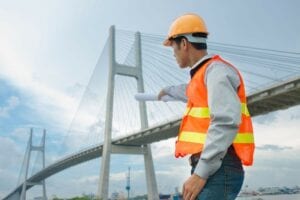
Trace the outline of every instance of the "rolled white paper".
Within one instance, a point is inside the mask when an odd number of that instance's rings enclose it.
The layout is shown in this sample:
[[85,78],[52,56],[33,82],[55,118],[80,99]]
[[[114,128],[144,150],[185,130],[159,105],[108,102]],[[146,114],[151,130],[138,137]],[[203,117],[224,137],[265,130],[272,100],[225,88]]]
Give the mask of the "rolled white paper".
[[[138,93],[136,94],[135,95],[135,99],[138,101],[159,101],[158,99],[158,95],[156,94],[139,93]],[[172,97],[168,95],[164,95],[161,99],[161,100],[166,102],[169,101],[178,101]]]
[[170,101],[180,101],[176,99],[171,96],[167,95],[163,95],[165,96],[162,96],[161,100],[165,102]]
[[158,99],[158,95],[152,94],[141,93],[137,93],[136,95],[135,93],[135,99],[139,101],[157,101]]

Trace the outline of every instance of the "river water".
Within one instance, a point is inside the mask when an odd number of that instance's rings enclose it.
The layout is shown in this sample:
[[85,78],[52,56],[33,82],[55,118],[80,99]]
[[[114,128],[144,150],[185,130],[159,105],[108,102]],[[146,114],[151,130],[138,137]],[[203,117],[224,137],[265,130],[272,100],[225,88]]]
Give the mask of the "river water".
[[261,196],[245,197],[239,197],[235,200],[300,200],[300,194],[284,194],[280,195],[269,195]]

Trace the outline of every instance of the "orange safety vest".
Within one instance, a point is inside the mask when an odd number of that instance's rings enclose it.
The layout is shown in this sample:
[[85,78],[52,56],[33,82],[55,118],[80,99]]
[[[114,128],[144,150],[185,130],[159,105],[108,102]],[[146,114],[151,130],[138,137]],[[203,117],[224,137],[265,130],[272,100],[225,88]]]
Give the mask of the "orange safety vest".
[[206,137],[210,123],[210,113],[208,105],[207,90],[204,79],[205,73],[208,66],[213,62],[222,62],[236,70],[240,79],[240,85],[237,92],[241,103],[241,123],[239,126],[238,132],[233,142],[233,146],[238,156],[244,165],[252,165],[255,145],[254,144],[253,130],[251,118],[247,106],[245,90],[243,80],[238,70],[231,64],[225,61],[217,55],[214,56],[199,69],[194,75],[188,85],[186,93],[188,100],[186,110],[181,123],[178,138],[176,142],[175,157],[183,157],[189,154],[193,154],[201,152],[205,143]]

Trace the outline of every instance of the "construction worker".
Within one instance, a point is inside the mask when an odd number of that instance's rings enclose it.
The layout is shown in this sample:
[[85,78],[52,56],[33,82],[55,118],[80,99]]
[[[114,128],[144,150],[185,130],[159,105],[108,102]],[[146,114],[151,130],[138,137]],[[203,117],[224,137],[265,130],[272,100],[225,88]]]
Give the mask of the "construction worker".
[[176,144],[175,153],[176,158],[190,155],[190,164],[192,168],[192,175],[187,179],[183,185],[182,191],[184,200],[192,200],[196,199],[203,200],[231,200],[236,198],[241,188],[244,178],[244,174],[243,165],[252,165],[253,161],[254,147],[254,143],[252,123],[247,107],[245,89],[242,76],[234,66],[217,55],[208,55],[206,39],[207,41],[208,32],[205,24],[202,18],[195,14],[186,14],[177,18],[170,27],[168,35],[163,45],[172,47],[177,62],[181,68],[191,67],[190,71],[191,79],[187,85],[172,86],[164,88],[159,94],[159,99],[166,94],[187,102],[186,111],[182,119]]

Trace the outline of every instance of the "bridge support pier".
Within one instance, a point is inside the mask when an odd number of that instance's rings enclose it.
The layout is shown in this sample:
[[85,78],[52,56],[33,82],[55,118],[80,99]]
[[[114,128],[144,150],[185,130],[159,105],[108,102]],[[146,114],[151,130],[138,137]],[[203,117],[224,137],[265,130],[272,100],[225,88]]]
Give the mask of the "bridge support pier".
[[[113,113],[113,109],[114,83],[115,75],[127,76],[135,78],[137,81],[137,86],[138,92],[144,92],[144,85],[142,73],[142,65],[141,42],[141,37],[139,32],[136,33],[135,38],[135,52],[136,66],[130,66],[122,65],[117,63],[115,57],[115,29],[113,25],[110,29],[109,65],[109,71],[108,84],[106,104],[106,116],[103,149],[98,191],[98,197],[103,200],[108,200],[109,183],[109,179],[110,159],[111,153],[115,153],[144,154],[144,159],[145,169],[148,194],[148,199],[154,200],[158,200],[159,198],[156,181],[152,155],[151,150],[151,146],[150,144],[143,146],[131,147],[112,145],[111,140],[112,125]],[[141,122],[141,128],[144,129],[148,127],[148,122],[147,115],[146,106],[145,102],[139,102],[139,107]]]
[[151,146],[146,144],[145,149],[147,149],[144,155],[144,161],[146,176],[147,187],[148,195],[148,199],[159,200],[159,195],[158,193],[156,179],[155,172],[152,155],[151,148]]
[[28,151],[28,155],[27,158],[25,162],[26,167],[25,170],[25,178],[23,183],[21,192],[19,195],[19,192],[16,196],[14,195],[11,197],[15,197],[19,200],[26,200],[26,194],[27,186],[38,185],[42,185],[43,191],[43,196],[42,194],[43,200],[47,200],[45,180],[40,181],[42,182],[36,183],[30,182],[27,180],[28,176],[29,165],[32,151],[41,151],[42,153],[42,166],[44,169],[45,165],[45,140],[46,132],[45,128],[43,131],[43,135],[42,139],[41,144],[40,146],[34,146],[32,141],[33,133],[33,128],[31,128],[30,131],[30,135],[29,139],[26,154]]

